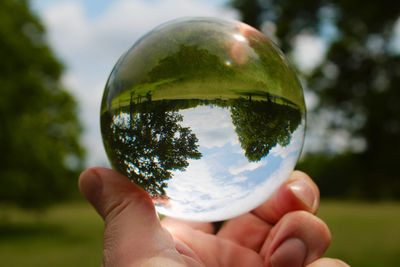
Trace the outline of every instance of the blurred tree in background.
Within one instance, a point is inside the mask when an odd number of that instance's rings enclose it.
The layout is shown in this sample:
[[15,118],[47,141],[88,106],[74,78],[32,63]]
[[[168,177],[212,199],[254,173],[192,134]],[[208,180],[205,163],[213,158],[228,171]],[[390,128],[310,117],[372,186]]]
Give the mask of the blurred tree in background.
[[76,187],[76,181],[83,164],[83,150],[78,141],[81,130],[76,114],[76,104],[70,94],[63,89],[60,83],[62,67],[56,59],[46,43],[43,27],[30,10],[27,1],[21,0],[1,0],[0,5],[0,142],[0,203],[10,203],[29,208],[40,208],[71,195]]
[[[298,167],[310,173],[319,185],[323,196],[359,197],[372,199],[383,198],[393,198],[400,199],[400,177],[398,167],[400,147],[400,91],[398,87],[400,83],[400,46],[394,42],[396,25],[400,25],[400,1],[384,0],[378,2],[370,0],[300,0],[296,1],[282,0],[232,0],[231,4],[241,13],[243,21],[263,31],[278,42],[280,46],[287,54],[291,54],[295,48],[295,41],[300,36],[309,35],[319,38],[324,41],[327,51],[322,61],[311,71],[303,71],[302,76],[306,82],[306,87],[315,92],[318,97],[318,104],[309,117],[309,129],[316,127],[319,121],[329,122],[326,132],[326,145],[321,144],[319,152],[308,153]],[[332,140],[339,137],[347,137],[348,145],[346,149],[337,150]]]

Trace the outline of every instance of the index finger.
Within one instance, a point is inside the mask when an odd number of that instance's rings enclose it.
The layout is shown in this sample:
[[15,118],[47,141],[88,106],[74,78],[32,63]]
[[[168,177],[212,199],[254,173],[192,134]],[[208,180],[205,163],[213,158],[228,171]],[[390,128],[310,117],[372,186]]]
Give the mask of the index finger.
[[319,190],[317,186],[308,175],[300,171],[294,171],[286,182],[282,184],[274,194],[266,201],[251,212],[253,214],[265,221],[271,224],[274,224],[287,213],[296,210],[303,210],[314,214],[317,212],[319,204]]
[[317,211],[319,200],[319,190],[315,183],[305,174],[296,170],[291,175],[287,181],[279,187],[277,191],[264,203],[249,213],[239,216],[228,221],[224,224],[217,234],[218,237],[230,240],[240,245],[256,251],[260,249],[271,229],[286,213],[297,210],[302,210],[314,213]]

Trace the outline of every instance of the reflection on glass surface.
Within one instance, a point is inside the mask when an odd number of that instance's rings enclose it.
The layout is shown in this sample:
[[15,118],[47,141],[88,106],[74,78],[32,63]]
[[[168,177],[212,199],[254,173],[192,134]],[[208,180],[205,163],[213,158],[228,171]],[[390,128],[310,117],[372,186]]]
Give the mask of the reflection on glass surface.
[[105,149],[114,168],[141,186],[152,196],[158,211],[166,215],[191,220],[208,221],[223,220],[243,213],[259,205],[285,180],[296,164],[303,143],[305,110],[302,89],[293,71],[279,50],[271,41],[256,30],[242,23],[208,18],[189,18],[164,24],[141,39],[121,57],[111,73],[104,92],[101,113],[101,127]]

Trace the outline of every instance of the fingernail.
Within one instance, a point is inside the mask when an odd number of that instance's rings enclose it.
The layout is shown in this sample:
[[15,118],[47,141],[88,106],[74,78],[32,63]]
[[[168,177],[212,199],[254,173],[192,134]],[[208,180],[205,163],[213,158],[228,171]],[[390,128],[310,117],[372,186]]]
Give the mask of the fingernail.
[[307,248],[303,241],[297,238],[290,238],[282,243],[275,251],[270,258],[270,262],[272,267],[302,267],[306,257],[307,253]]
[[337,259],[334,259],[338,266],[346,267],[350,267],[351,266],[341,260]]
[[82,174],[80,181],[80,186],[82,193],[85,197],[92,205],[96,207],[98,203],[101,198],[103,190],[103,185],[101,177],[99,176],[97,172],[92,170],[88,170]]
[[313,187],[305,181],[303,180],[298,180],[294,182],[289,184],[290,189],[296,197],[302,201],[310,210],[314,210],[314,208],[316,200],[316,193]]

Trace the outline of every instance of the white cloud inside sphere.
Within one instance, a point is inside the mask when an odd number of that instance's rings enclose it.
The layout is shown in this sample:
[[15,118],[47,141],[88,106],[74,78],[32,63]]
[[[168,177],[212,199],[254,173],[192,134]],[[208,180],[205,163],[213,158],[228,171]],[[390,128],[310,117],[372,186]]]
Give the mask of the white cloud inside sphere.
[[282,146],[278,144],[274,147],[271,149],[270,154],[274,156],[275,157],[281,157],[283,160],[294,155],[292,154],[296,154],[302,149],[303,145],[305,128],[305,121],[303,120],[300,126],[295,130],[291,136],[291,144],[285,147],[282,147]]
[[210,108],[206,106],[198,106],[198,107],[180,111],[184,118],[181,125],[185,127],[190,127],[193,132],[196,132],[196,136],[199,140],[198,144],[200,147],[204,147],[208,149],[216,148],[220,148],[229,143],[233,145],[239,144],[238,138],[233,125],[232,122],[230,110],[226,108]]
[[102,12],[95,16],[88,11],[91,5],[104,4],[105,1],[58,1],[34,0],[33,4],[46,28],[49,41],[56,54],[66,67],[66,71],[63,78],[64,85],[76,96],[80,108],[79,113],[84,129],[83,143],[88,151],[88,165],[103,164],[107,162],[103,148],[100,134],[99,117],[100,103],[104,86],[113,66],[122,53],[128,49],[131,45],[143,35],[158,25],[172,19],[190,16],[215,16],[225,18],[238,18],[237,12],[224,6],[224,1],[176,0],[120,0],[109,2]]
[[267,164],[265,161],[254,162],[250,162],[246,160],[242,160],[238,162],[237,161],[237,165],[232,166],[229,168],[229,172],[233,175],[237,175],[247,171],[253,171]]

